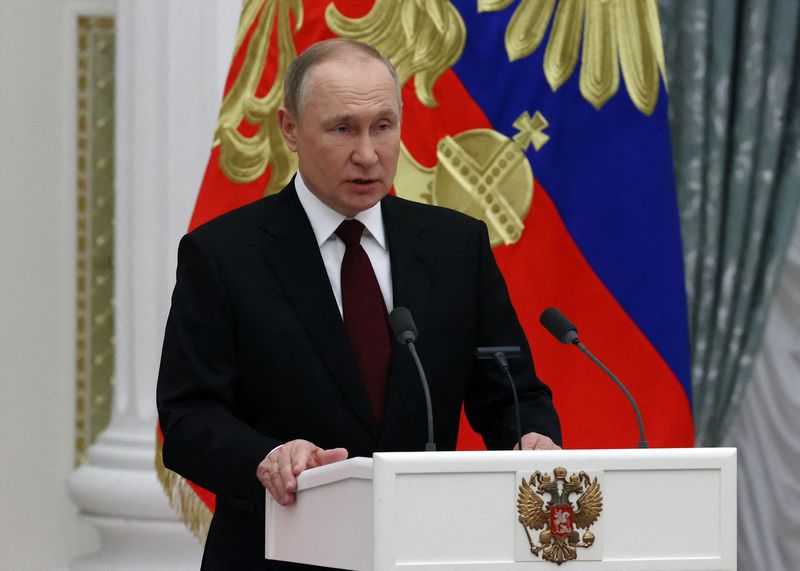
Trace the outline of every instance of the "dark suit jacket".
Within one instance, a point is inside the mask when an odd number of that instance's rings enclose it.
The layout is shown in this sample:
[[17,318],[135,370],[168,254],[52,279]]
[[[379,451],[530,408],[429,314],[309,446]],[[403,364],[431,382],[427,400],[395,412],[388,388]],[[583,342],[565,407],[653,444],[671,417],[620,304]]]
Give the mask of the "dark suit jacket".
[[[271,448],[300,437],[325,448],[346,446],[351,456],[371,456],[374,451],[423,451],[427,436],[424,396],[414,365],[405,348],[395,344],[382,424],[376,426],[312,229],[292,184],[279,193],[213,220],[184,237],[180,244],[177,277],[163,348],[157,400],[164,438],[164,465],[217,494],[217,507],[205,549],[204,569],[287,569],[294,566],[264,561],[264,489],[255,476],[256,468]],[[521,345],[524,358],[512,362],[522,411],[523,433],[535,430],[560,442],[560,430],[549,389],[536,378],[528,346],[491,251],[485,224],[459,213],[387,196],[381,203],[392,269],[394,305],[410,308],[419,331],[417,345],[430,385],[438,450],[455,448],[462,402],[472,425],[491,449],[511,449],[516,441],[515,418],[508,383],[489,362],[473,359],[473,348],[482,345]]]

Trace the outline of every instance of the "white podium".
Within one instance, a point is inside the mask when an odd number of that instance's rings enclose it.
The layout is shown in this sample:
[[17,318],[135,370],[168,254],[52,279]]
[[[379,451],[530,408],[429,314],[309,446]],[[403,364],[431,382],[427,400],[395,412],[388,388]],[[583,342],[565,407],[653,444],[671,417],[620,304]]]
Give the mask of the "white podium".
[[357,458],[304,472],[298,480],[297,502],[289,508],[280,507],[267,495],[266,558],[358,570],[545,570],[549,568],[623,570],[736,570],[736,450],[731,448],[688,449],[379,453],[373,459]]

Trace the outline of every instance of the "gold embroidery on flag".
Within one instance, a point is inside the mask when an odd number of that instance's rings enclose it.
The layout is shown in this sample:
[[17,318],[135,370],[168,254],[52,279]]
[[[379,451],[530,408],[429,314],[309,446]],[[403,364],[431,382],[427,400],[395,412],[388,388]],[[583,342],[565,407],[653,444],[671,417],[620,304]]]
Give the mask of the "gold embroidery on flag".
[[508,7],[514,0],[478,0],[478,12],[495,11],[499,11],[504,9]]
[[202,544],[204,544],[209,530],[213,514],[203,501],[199,498],[184,478],[164,466],[162,454],[163,446],[159,435],[156,435],[156,445],[155,466],[157,477],[168,498],[171,506],[179,516],[186,527],[198,540]]
[[513,125],[519,132],[512,138],[524,153],[527,149],[532,144],[537,152],[545,145],[551,136],[543,132],[550,124],[543,115],[537,110],[532,118],[526,110],[516,119]]
[[436,80],[460,58],[463,51],[466,35],[464,23],[457,9],[447,0],[376,0],[371,11],[362,18],[348,18],[342,15],[332,2],[326,9],[326,21],[330,29],[339,36],[366,42],[380,51],[395,66],[402,86],[414,75],[416,95],[423,104],[432,108],[438,106],[431,90]]
[[665,75],[663,50],[658,17],[657,8],[654,2],[616,2],[616,20],[621,68],[629,96],[639,109],[648,115],[652,113],[657,101],[659,86],[659,74]]
[[[539,46],[545,35],[555,4],[555,0],[523,0],[513,14],[506,31],[505,38],[506,49],[511,62],[531,55]],[[498,11],[497,8],[487,6],[483,11]]]
[[[283,100],[283,79],[286,69],[297,54],[293,41],[290,15],[295,14],[295,33],[302,25],[303,9],[302,0],[249,0],[243,10],[240,25],[237,33],[235,54],[239,50],[252,26],[256,26],[247,46],[244,61],[241,69],[223,102],[219,116],[214,144],[220,146],[220,168],[227,178],[236,183],[246,183],[258,179],[270,164],[272,169],[270,179],[264,195],[273,194],[286,184],[296,169],[296,156],[289,151],[282,139],[277,120],[277,110]],[[260,98],[256,93],[263,74],[272,32],[276,19],[278,34],[278,66],[276,78],[265,96]],[[257,129],[253,136],[243,135],[238,129],[243,120]]]
[[512,140],[497,131],[486,129],[475,129],[442,138],[437,145],[437,165],[432,168],[424,167],[414,159],[403,144],[394,185],[397,195],[410,200],[449,207],[483,220],[487,225],[492,246],[513,244],[519,240],[525,227],[524,222],[532,203],[534,178],[530,164],[524,153],[531,144],[538,151],[550,137],[542,131],[549,125],[541,112],[536,111],[532,117],[524,111],[513,125],[520,131]]
[[[586,19],[592,21],[592,26],[586,26],[583,39],[582,64],[579,84],[581,93],[597,110],[618,92],[619,84],[618,48],[616,40],[615,22],[610,5],[606,2],[589,2]],[[607,62],[614,62],[614,65],[607,65]]]
[[[543,40],[554,11],[555,15],[544,58],[544,74],[554,92],[570,78],[578,61],[578,52],[583,34],[582,61],[580,75],[580,92],[598,110],[618,91],[620,66],[630,100],[643,114],[650,115],[656,106],[660,85],[660,76],[666,81],[666,72],[656,0],[561,0],[556,7],[555,0],[522,0],[512,16],[506,31],[505,42],[509,60],[514,61],[528,56],[536,50]],[[480,0],[478,4],[479,11],[499,11],[507,8],[510,3],[503,0]]]
[[584,10],[584,1],[562,2],[555,16],[550,40],[545,51],[544,64],[545,75],[553,90],[558,89],[572,74],[577,63],[580,44]]

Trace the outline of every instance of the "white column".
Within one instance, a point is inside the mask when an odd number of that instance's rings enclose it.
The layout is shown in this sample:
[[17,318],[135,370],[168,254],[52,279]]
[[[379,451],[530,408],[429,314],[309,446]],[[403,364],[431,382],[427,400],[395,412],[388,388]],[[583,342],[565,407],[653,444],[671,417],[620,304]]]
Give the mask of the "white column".
[[69,564],[69,569],[198,569],[202,548],[177,518],[159,484],[154,468],[156,423],[155,390],[163,333],[174,277],[177,242],[186,229],[209,154],[241,4],[227,0],[118,0],[117,8],[115,268],[116,338],[115,391],[111,423],[88,452],[88,463],[74,472],[69,481],[70,492],[83,517],[98,529],[102,545],[98,552]]

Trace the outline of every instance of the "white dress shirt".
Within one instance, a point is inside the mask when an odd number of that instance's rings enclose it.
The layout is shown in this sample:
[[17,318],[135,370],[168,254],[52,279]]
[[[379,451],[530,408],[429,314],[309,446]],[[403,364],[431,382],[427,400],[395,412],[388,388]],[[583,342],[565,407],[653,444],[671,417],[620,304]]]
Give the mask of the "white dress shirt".
[[[299,200],[312,226],[339,310],[342,315],[341,266],[346,247],[343,241],[334,232],[347,217],[333,210],[316,197],[309,189],[298,172],[295,178],[295,186]],[[390,260],[382,216],[380,202],[371,208],[357,214],[354,218],[360,221],[366,227],[361,239],[361,244],[369,258],[376,276],[388,313],[393,309],[393,295]]]

